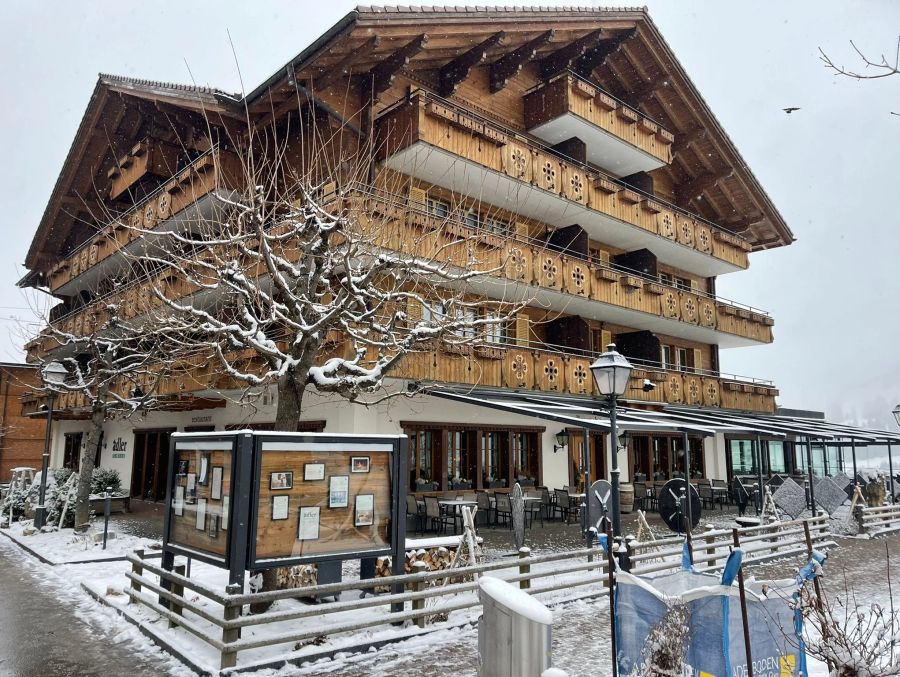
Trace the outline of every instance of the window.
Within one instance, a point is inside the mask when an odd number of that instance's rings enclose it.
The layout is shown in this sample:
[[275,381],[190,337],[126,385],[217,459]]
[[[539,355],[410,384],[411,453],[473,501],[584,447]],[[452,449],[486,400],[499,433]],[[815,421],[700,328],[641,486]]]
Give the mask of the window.
[[691,280],[686,278],[681,278],[675,277],[674,279],[675,285],[678,289],[690,291],[692,288]]
[[443,302],[432,302],[422,306],[422,321],[428,323],[440,323],[445,318],[446,314],[445,307]]
[[668,345],[661,345],[661,365],[665,369],[680,371],[687,371],[689,366],[688,351],[686,348]]
[[538,467],[536,433],[517,432],[512,434],[513,444],[514,480],[532,480],[536,485],[538,481]]
[[504,237],[509,236],[511,232],[511,228],[509,222],[500,219],[489,217],[484,220],[484,227],[490,232]]
[[661,283],[669,286],[673,286],[673,277],[670,273],[660,272],[659,275],[659,279]]
[[75,433],[64,433],[64,454],[63,467],[74,471],[78,470],[81,446],[82,446],[83,433],[79,432]]
[[429,215],[441,218],[447,218],[450,213],[450,206],[448,202],[440,200],[427,196],[426,199],[426,211]]
[[504,486],[508,486],[509,474],[509,433],[498,431],[485,432],[481,434],[482,486],[482,488],[488,488]]
[[750,440],[730,440],[729,442],[731,457],[732,475],[756,475],[756,470],[753,457],[752,444]]
[[410,479],[409,486],[411,490],[416,490],[423,484],[428,484],[434,482],[440,482],[440,477],[434,477],[435,466],[434,462],[435,450],[435,432],[430,430],[411,431],[409,442],[409,459]]
[[675,355],[673,347],[668,345],[661,345],[661,364],[664,369],[675,369]]
[[509,327],[507,322],[502,319],[503,317],[500,313],[489,311],[485,311],[485,320],[490,323],[486,325],[485,334],[485,342],[493,344],[504,344],[509,342]]
[[783,442],[779,441],[767,441],[769,468],[770,473],[787,473],[787,468],[785,451]]
[[[474,308],[463,308],[457,307],[455,310],[455,321],[464,324],[456,330],[455,334],[460,337],[467,338],[474,338],[475,334],[475,327],[471,325],[476,321],[476,312]],[[470,326],[464,326],[467,324]]]
[[462,481],[471,483],[473,489],[476,485],[476,471],[475,431],[456,430],[446,432],[447,466],[447,480],[452,483]]
[[681,371],[687,371],[688,365],[688,352],[686,348],[680,348],[680,347],[676,349],[676,368]]

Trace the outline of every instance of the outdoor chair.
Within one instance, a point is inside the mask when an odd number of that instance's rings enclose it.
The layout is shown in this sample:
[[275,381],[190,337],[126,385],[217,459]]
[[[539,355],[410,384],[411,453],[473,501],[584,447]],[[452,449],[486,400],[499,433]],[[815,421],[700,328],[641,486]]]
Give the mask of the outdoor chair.
[[637,482],[645,482],[648,476],[644,473],[636,473],[634,477],[636,483]]
[[699,496],[701,502],[701,506],[705,507],[714,508],[716,503],[712,486],[709,484],[701,481],[697,486]]
[[496,494],[496,507],[495,511],[496,515],[496,522],[499,526],[501,519],[511,527],[511,504],[509,495],[504,493]]
[[638,508],[645,511],[649,509],[655,509],[656,505],[656,500],[649,492],[646,483],[643,481],[636,481],[634,484],[634,489],[635,503],[637,504]]
[[425,513],[429,528],[434,530],[440,533],[444,533],[448,524],[455,526],[455,519],[443,511],[437,498],[432,496],[427,496],[424,498],[425,504]]
[[[526,527],[530,527],[533,526],[534,517],[537,515],[540,521],[542,529],[544,527],[543,506],[542,501],[525,501],[525,509]],[[529,491],[525,493],[527,497],[542,499],[542,493],[538,491]]]
[[420,505],[413,494],[407,494],[406,502],[407,508],[407,515],[413,517],[414,521],[414,529],[416,533],[421,533],[424,531],[425,513],[425,505]]
[[556,500],[554,508],[554,513],[558,513],[561,519],[569,521],[571,512],[569,496],[569,492],[564,489],[555,489],[554,493]]
[[484,525],[491,526],[492,523],[491,514],[493,510],[491,506],[490,495],[483,491],[477,491],[475,497],[477,505],[476,521]]
[[554,497],[546,487],[541,487],[541,506],[547,519],[552,519],[553,517]]

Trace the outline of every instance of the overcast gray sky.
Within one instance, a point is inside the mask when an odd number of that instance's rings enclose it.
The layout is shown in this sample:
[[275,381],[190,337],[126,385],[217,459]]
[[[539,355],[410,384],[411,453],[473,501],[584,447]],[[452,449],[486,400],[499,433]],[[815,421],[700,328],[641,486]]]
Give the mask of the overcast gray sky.
[[[857,65],[848,40],[874,55],[895,49],[900,30],[900,3],[895,0],[783,2],[694,2],[687,0],[647,0],[651,16],[798,238],[791,247],[752,255],[750,271],[720,277],[717,290],[724,296],[769,310],[776,320],[774,345],[722,351],[723,371],[774,379],[781,390],[781,405],[826,410],[831,417],[888,426],[891,406],[900,401],[900,228],[897,163],[900,140],[900,102],[900,76],[861,83],[833,76],[817,59],[820,45],[837,61]],[[15,317],[34,322],[29,300],[15,285],[27,250],[99,72],[178,82],[196,82],[238,92],[242,88],[227,36],[231,32],[246,91],[253,89],[352,8],[355,2],[205,2],[41,2],[5,0],[0,8],[0,80],[6,93],[0,110],[0,195],[5,236],[0,254],[0,360],[21,360],[21,341]],[[787,116],[781,108],[795,105],[802,109]]]

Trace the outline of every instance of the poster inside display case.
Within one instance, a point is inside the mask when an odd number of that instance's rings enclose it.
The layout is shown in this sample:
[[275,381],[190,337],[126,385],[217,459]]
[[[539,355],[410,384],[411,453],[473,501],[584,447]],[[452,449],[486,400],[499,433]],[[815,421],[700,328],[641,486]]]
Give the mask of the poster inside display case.
[[[333,437],[329,439],[278,437],[257,438],[255,463],[257,476],[261,478],[251,512],[255,521],[251,541],[251,568],[282,560],[307,561],[351,553],[366,554],[387,553],[391,550],[392,500],[392,461],[397,439],[387,440]],[[272,509],[283,501],[286,496],[290,506],[285,520],[285,511]]]
[[227,506],[231,491],[233,446],[233,438],[197,440],[188,437],[173,441],[174,458],[171,465],[175,470],[169,500],[171,504],[168,514],[169,526],[168,542],[190,551],[205,553],[223,561],[227,551],[225,525],[228,514]]

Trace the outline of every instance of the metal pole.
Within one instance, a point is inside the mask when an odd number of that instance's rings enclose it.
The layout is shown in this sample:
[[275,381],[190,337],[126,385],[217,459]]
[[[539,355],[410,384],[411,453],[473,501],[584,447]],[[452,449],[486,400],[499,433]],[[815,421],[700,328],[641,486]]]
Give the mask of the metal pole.
[[890,500],[890,504],[894,504],[895,491],[894,490],[894,475],[892,463],[891,441],[886,439],[887,446],[889,469]]
[[855,488],[858,484],[857,475],[857,462],[856,455],[855,438],[851,438],[851,447],[853,470],[853,484]]
[[103,544],[103,550],[105,550],[107,545],[108,531],[108,526],[111,509],[111,487],[107,487],[105,491],[104,510],[104,521]]
[[41,481],[39,489],[39,505],[35,508],[34,519],[34,525],[36,529],[42,528],[46,522],[46,513],[45,500],[47,477],[49,469],[51,432],[52,426],[52,416],[55,398],[55,392],[50,391],[48,395],[48,409],[42,462]]
[[763,454],[760,435],[756,434],[757,466],[757,478],[758,482],[757,503],[757,516],[761,515],[762,511],[764,488],[763,465]]
[[617,421],[616,418],[616,395],[612,392],[609,396],[610,420],[610,429],[612,452],[611,487],[612,513],[612,520],[613,532],[615,536],[621,536],[620,505],[620,474],[618,456]]
[[618,677],[617,652],[617,628],[615,608],[615,568],[613,550],[614,544],[613,535],[610,531],[610,526],[607,522],[606,532],[607,538],[607,574],[609,591],[611,634],[612,677]]
[[815,517],[817,513],[814,490],[814,482],[815,484],[812,461],[811,441],[808,435],[806,437],[806,442],[807,460],[809,480],[810,496],[810,505],[812,516]]
[[583,525],[583,533],[588,549],[592,546],[591,540],[592,540],[590,529],[593,524],[590,514],[590,502],[589,494],[591,483],[590,442],[589,430],[584,427],[583,431],[584,469],[584,498],[582,502]]
[[[747,677],[753,677],[753,668],[752,655],[745,591],[743,572],[743,563],[738,571],[738,577],[739,593],[743,626],[743,632],[745,644],[745,652],[747,663]],[[737,528],[732,529],[734,548],[740,548],[739,532]]]
[[692,525],[691,485],[690,482],[691,472],[690,474],[691,463],[688,433],[684,430],[683,435],[685,475],[687,486],[686,514],[688,525]]

